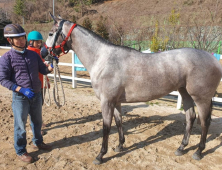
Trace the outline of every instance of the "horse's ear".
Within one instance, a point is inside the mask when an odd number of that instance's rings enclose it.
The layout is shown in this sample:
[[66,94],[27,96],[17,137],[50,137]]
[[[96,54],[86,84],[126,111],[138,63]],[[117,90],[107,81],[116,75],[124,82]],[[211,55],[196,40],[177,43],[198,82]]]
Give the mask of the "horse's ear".
[[58,22],[57,21],[54,15],[50,14],[52,13],[50,12],[49,11],[50,15],[54,21],[54,24]]
[[59,14],[57,18],[61,20],[63,20],[61,16]]

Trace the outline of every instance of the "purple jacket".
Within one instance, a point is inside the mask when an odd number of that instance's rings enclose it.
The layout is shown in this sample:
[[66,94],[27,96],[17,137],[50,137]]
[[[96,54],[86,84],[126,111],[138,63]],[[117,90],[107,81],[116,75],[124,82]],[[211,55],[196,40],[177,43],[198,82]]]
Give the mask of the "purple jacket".
[[24,53],[23,54],[18,52],[12,48],[11,49],[11,50],[7,52],[1,57],[0,58],[0,84],[5,87],[11,90],[12,90],[12,86],[15,84],[24,88],[29,88],[33,89],[35,93],[39,92],[41,89],[41,83],[39,79],[39,72],[44,75],[48,74],[50,72],[43,62],[38,54],[32,51],[26,49]]

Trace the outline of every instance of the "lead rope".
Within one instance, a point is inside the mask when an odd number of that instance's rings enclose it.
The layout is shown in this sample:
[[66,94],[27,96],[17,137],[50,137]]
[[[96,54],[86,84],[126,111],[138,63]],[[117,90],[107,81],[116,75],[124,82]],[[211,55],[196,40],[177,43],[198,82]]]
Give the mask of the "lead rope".
[[[65,96],[62,83],[61,79],[60,74],[59,68],[57,63],[56,60],[53,60],[54,72],[54,81],[53,94],[54,100],[57,106],[60,107],[64,105],[65,103]],[[62,96],[59,96],[59,93],[57,81],[60,85],[60,87],[62,92]],[[61,101],[62,98],[62,103],[60,103]]]
[[[49,86],[48,82],[47,77],[45,74],[43,77],[43,95],[44,103],[48,106],[52,105],[51,104],[51,99],[49,91]],[[46,92],[48,95],[47,94],[48,97],[46,100]]]

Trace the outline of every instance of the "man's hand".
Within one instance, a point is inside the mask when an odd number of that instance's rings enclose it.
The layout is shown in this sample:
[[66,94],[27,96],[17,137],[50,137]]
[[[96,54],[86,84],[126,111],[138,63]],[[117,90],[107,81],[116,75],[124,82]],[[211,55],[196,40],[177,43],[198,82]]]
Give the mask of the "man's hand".
[[31,99],[35,97],[35,93],[31,90],[33,89],[27,88],[22,88],[18,91],[27,97],[29,99]]
[[50,59],[49,63],[51,63],[48,68],[50,70],[48,71],[53,71],[54,66],[53,65],[53,61],[55,60],[58,65],[59,59],[59,58],[55,56],[51,56]]
[[48,69],[51,73],[52,72],[54,67],[52,63],[50,63],[48,67]]

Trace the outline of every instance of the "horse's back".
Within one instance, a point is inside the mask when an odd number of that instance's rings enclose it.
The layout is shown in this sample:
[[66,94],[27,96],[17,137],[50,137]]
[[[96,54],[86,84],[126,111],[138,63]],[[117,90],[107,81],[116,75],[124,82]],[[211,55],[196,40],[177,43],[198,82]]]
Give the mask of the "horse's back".
[[[188,48],[177,49],[159,53],[147,54],[141,53],[137,51],[128,49],[120,49],[101,63],[104,63],[99,70],[97,66],[96,79],[94,81],[97,85],[99,89],[98,97],[102,93],[107,93],[107,97],[112,98],[117,97],[119,101],[126,102],[135,102],[152,100],[168,94],[172,91],[177,90],[181,87],[187,88],[191,94],[196,95],[200,92],[213,94],[221,78],[222,74],[221,66],[214,56],[204,51]],[[106,90],[103,92],[102,88]],[[208,86],[208,88],[204,87]]]
[[211,96],[213,95],[220,81],[222,74],[222,69],[220,64],[213,55],[207,52],[200,50],[188,48],[183,48],[159,53],[147,54],[138,54],[138,56],[131,56],[131,61],[124,60],[126,69],[122,72],[124,73],[123,80],[125,84],[125,90],[126,94],[133,94],[128,96],[124,94],[124,96],[128,97],[127,101],[142,100],[143,101],[155,99],[167,94],[172,91],[177,90],[181,87],[187,88],[191,95],[197,95],[207,93]]

